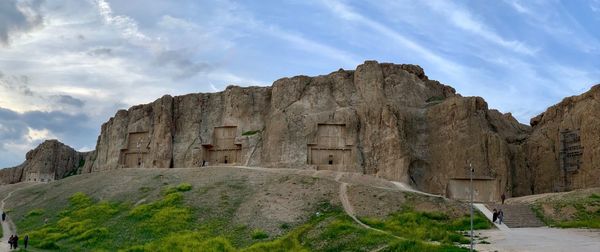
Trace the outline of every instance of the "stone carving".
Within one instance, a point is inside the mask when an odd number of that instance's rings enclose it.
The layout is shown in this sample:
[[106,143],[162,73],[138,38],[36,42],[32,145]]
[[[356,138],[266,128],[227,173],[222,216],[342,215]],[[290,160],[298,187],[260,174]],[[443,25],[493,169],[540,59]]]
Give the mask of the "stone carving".
[[202,166],[209,165],[238,164],[242,162],[241,157],[242,144],[237,142],[236,143],[237,130],[237,126],[222,126],[214,128],[214,144],[204,144],[205,152],[202,162]]
[[127,168],[136,168],[140,167],[143,168],[146,161],[150,159],[149,154],[149,144],[148,132],[130,132],[128,136],[126,148],[121,149],[121,159],[120,163],[122,167]]
[[352,142],[346,131],[346,124],[331,124],[323,123],[317,125],[317,133],[312,143],[308,143],[308,164],[313,165],[318,169],[334,170],[352,172],[361,172],[356,155]]

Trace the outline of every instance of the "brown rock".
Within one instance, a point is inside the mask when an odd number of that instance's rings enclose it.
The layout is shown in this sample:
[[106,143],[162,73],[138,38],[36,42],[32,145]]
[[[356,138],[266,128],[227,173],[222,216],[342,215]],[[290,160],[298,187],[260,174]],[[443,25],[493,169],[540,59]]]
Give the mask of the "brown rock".
[[87,153],[81,153],[76,151],[70,147],[56,140],[47,140],[33,150],[29,151],[26,155],[26,161],[22,164],[12,168],[8,168],[0,170],[0,184],[10,184],[24,181],[47,182],[63,178],[70,175],[80,173],[84,165],[84,161]]
[[[197,167],[203,165],[225,164],[306,169],[323,169],[362,173],[411,184],[421,190],[438,194],[459,195],[449,191],[458,189],[469,175],[468,164],[474,165],[477,182],[494,194],[522,195],[600,185],[600,155],[599,138],[600,85],[582,95],[568,98],[530,121],[533,128],[519,123],[511,114],[488,109],[487,103],[481,97],[461,97],[450,87],[429,79],[421,67],[367,61],[354,71],[340,70],[323,76],[282,78],[274,82],[272,87],[228,87],[222,92],[205,94],[199,93],[174,97],[166,95],[154,102],[119,111],[102,126],[95,151],[85,154],[78,153],[54,143],[45,143],[30,154],[23,165],[0,172],[3,183],[23,181],[31,172],[54,173],[56,178],[61,178],[75,169],[87,172],[133,167]],[[577,172],[570,171],[567,178],[560,167],[561,133],[568,129],[578,131],[583,149]],[[54,157],[48,169],[41,163]],[[80,168],[74,164],[85,158],[85,164]]]
[[[527,155],[527,172],[530,179],[531,189],[526,193],[533,194],[600,186],[600,85],[596,85],[587,92],[578,96],[569,97],[549,108],[542,114],[532,119],[533,131],[524,145]],[[574,157],[566,157],[560,153],[562,148],[561,135],[568,132],[576,134],[579,139],[579,145],[583,149],[571,153]],[[579,164],[570,166],[571,171],[565,171],[561,166],[562,159],[566,158],[567,162]]]

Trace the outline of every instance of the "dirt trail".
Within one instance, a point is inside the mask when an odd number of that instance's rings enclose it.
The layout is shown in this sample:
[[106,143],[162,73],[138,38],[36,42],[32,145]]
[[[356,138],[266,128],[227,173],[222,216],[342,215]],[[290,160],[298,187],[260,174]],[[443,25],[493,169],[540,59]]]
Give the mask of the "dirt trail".
[[[2,226],[3,234],[2,238],[0,242],[0,252],[6,252],[10,251],[10,245],[8,244],[8,240],[10,236],[16,232],[16,228],[10,217],[9,217],[7,213],[6,220],[2,222]],[[0,204],[0,209],[3,213],[5,209],[5,202],[8,198],[12,196],[13,192],[14,192],[20,189],[16,189],[8,193],[8,195],[3,199],[2,200]]]
[[[6,219],[6,220],[2,222],[2,228],[3,234],[2,238],[0,242],[0,252],[7,252],[11,251],[8,243],[8,239],[11,235],[16,233],[17,230],[8,213]],[[5,206],[6,200],[10,198],[14,192],[27,188],[31,186],[36,185],[36,183],[31,183],[31,184],[24,186],[8,192],[7,196],[0,201],[0,212],[5,212]],[[23,237],[18,238],[21,240]],[[21,183],[27,183],[26,181]]]
[[365,224],[356,217],[352,206],[349,201],[347,193],[347,188],[348,184],[343,182],[340,185],[339,198],[342,204],[345,211],[356,223],[365,228],[374,230],[379,232],[386,233],[388,233],[387,232],[377,229],[371,227]]

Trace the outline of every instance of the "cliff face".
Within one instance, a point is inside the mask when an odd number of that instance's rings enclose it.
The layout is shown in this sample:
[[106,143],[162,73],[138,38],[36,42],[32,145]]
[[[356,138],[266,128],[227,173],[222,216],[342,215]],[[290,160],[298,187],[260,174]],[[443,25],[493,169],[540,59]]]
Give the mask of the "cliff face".
[[531,120],[533,130],[525,145],[527,160],[527,176],[530,177],[532,187],[527,190],[527,194],[567,190],[588,187],[600,186],[600,85],[596,85],[587,92],[578,96],[568,97],[561,102],[549,108],[544,112]]
[[[418,188],[430,192],[444,194],[449,179],[468,177],[467,163],[471,162],[476,168],[476,176],[498,178],[502,191],[510,182],[510,170],[519,166],[516,160],[518,144],[529,131],[529,127],[520,124],[510,116],[488,109],[483,99],[475,97],[461,97],[450,87],[428,79],[420,67],[412,65],[381,64],[368,60],[354,71],[339,70],[328,75],[314,77],[300,76],[276,80],[272,87],[229,87],[223,92],[208,94],[191,94],[177,97],[165,96],[152,103],[120,111],[102,127],[96,150],[88,158],[84,171],[110,170],[126,167],[190,167],[225,162],[254,166],[329,169],[363,173],[412,184]],[[226,149],[223,134],[234,137]]]
[[0,184],[8,184],[26,181],[47,182],[63,178],[69,175],[76,174],[83,165],[83,161],[88,153],[81,153],[76,151],[70,147],[56,140],[47,140],[34,149],[30,151],[26,154],[26,161],[21,165],[14,167],[0,170]]
[[530,121],[533,128],[519,123],[511,115],[488,109],[487,103],[481,97],[461,97],[450,87],[429,79],[419,66],[388,64],[367,61],[354,71],[342,70],[316,77],[299,76],[277,80],[271,87],[229,87],[223,92],[204,94],[200,93],[174,97],[167,95],[151,103],[119,111],[102,126],[95,152],[81,154],[55,141],[49,141],[27,154],[27,162],[17,167],[0,171],[1,183],[12,183],[50,174],[57,179],[76,172],[91,172],[133,167],[197,167],[205,165],[237,165],[307,169],[323,169],[362,173],[411,184],[420,190],[460,198],[469,176],[469,163],[474,169],[474,177],[481,184],[480,193],[496,199],[503,192],[517,196],[600,185],[600,85],[582,95],[568,98]]

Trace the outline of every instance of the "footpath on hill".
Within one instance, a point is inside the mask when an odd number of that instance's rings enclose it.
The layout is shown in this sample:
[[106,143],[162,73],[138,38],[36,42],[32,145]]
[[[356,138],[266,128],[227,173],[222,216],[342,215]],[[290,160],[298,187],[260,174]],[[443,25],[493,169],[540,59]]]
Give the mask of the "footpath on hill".
[[[17,233],[17,229],[14,223],[11,218],[10,213],[7,213],[6,220],[2,222],[2,237],[0,243],[0,252],[7,252],[11,251],[10,246],[8,242],[9,237],[14,234],[19,235],[19,239],[21,242],[24,237]],[[7,194],[0,202],[0,213],[6,211],[5,206],[7,200],[12,196],[14,192],[24,189],[30,186],[35,185],[35,183],[29,183],[29,185],[23,186],[10,191]],[[28,182],[20,182],[26,184]]]
[[[2,238],[0,242],[0,252],[6,252],[10,251],[10,245],[8,244],[8,240],[11,235],[15,233],[16,229],[16,228],[9,215],[7,213],[7,217],[5,221],[2,221],[2,228],[3,234]],[[13,191],[12,191],[7,194],[7,195],[0,203],[0,211],[4,212],[5,210],[5,202],[8,198],[12,196]]]

